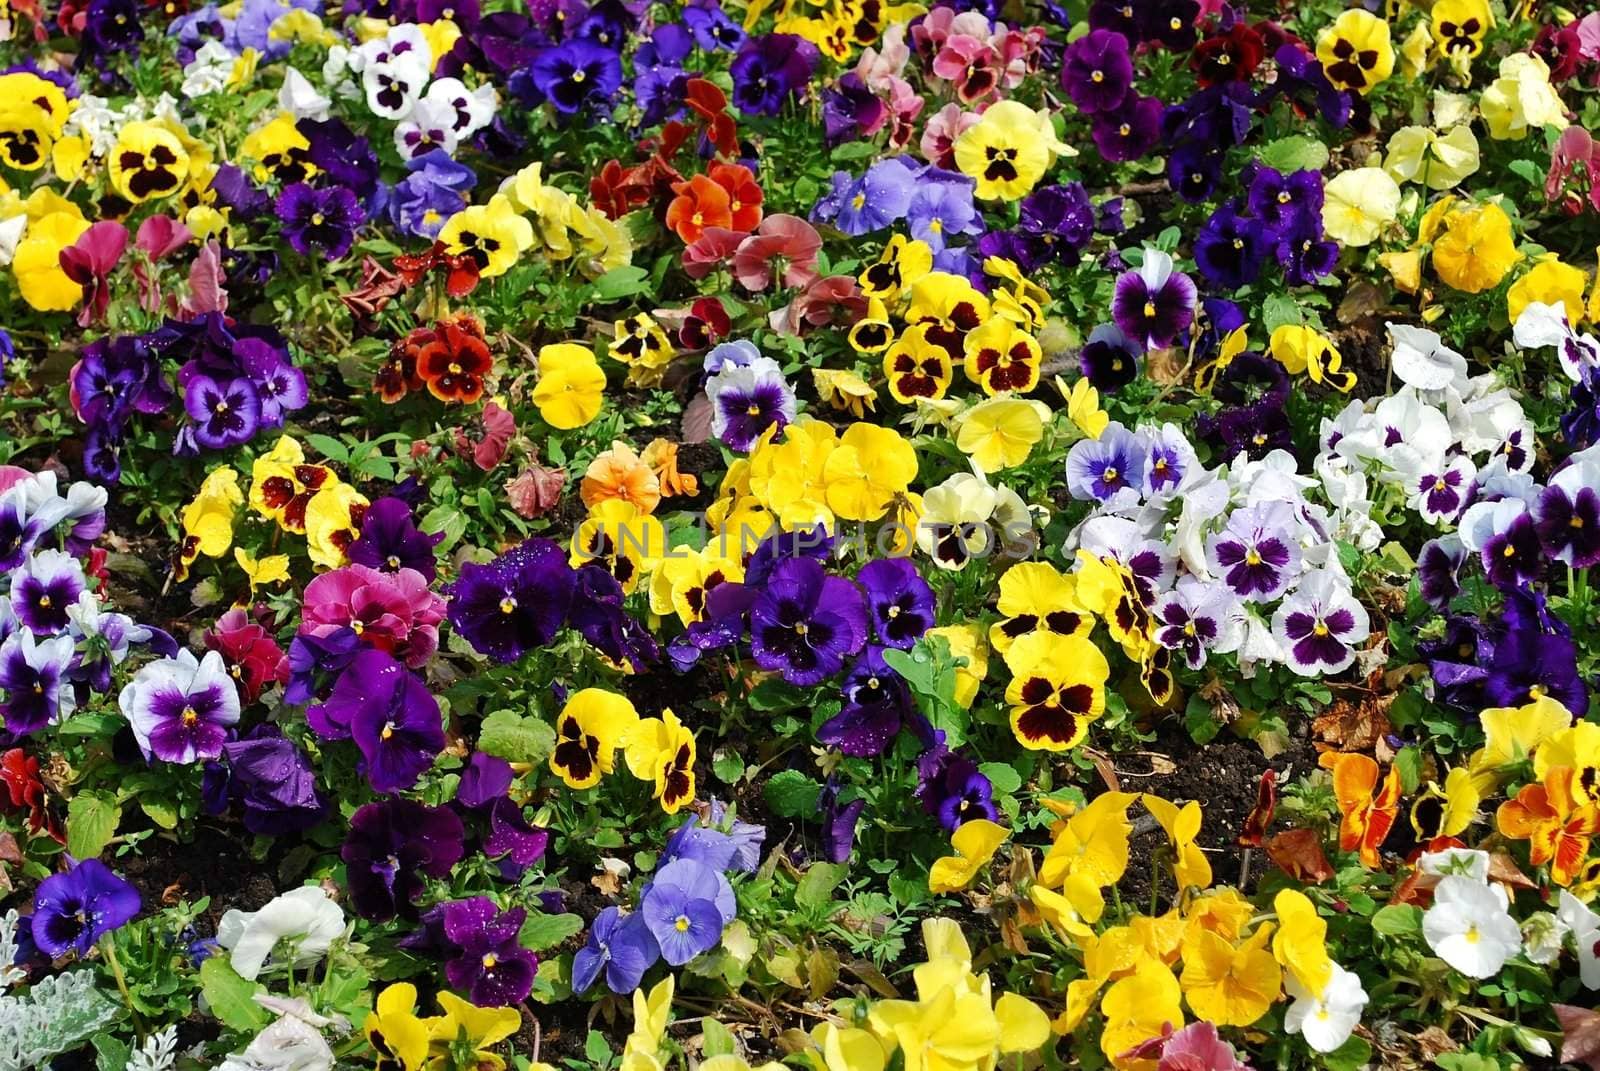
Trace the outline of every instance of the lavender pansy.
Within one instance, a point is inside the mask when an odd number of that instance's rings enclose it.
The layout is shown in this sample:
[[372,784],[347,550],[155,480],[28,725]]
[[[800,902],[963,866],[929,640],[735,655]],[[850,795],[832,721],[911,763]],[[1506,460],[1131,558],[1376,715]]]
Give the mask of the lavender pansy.
[[171,658],[164,658],[145,666],[120,692],[119,705],[145,758],[184,764],[219,757],[229,728],[238,722],[241,710],[237,689],[219,652],[209,651],[201,661],[185,648]]

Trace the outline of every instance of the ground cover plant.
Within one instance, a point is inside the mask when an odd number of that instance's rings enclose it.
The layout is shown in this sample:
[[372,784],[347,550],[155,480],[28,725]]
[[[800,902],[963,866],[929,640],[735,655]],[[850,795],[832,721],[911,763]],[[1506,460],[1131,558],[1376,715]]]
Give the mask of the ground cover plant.
[[1600,11],[1500,0],[936,0],[232,0],[0,0],[0,1070],[449,1071],[958,1071],[1600,1067],[1600,629],[1600,265]]

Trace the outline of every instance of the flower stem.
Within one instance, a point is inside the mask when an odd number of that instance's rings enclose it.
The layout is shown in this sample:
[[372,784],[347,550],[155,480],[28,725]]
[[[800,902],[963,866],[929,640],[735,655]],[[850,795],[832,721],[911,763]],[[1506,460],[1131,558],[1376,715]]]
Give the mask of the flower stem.
[[111,934],[107,933],[100,939],[100,948],[111,970],[119,992],[129,1010],[138,1034],[142,1039],[146,1032],[142,1019],[135,1005],[125,978],[124,972],[115,951],[114,941]]

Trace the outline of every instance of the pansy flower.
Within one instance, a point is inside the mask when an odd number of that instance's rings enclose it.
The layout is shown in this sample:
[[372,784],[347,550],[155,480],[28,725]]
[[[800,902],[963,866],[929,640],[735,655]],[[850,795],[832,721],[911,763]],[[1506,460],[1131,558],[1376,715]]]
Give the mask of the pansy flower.
[[439,232],[438,239],[446,253],[452,256],[468,255],[476,264],[481,278],[492,278],[503,274],[516,263],[520,254],[535,244],[532,223],[516,212],[508,198],[497,194],[487,204],[469,206],[449,218]]
[[480,400],[486,388],[485,380],[493,369],[493,360],[480,321],[464,312],[453,319],[440,321],[429,327],[418,327],[407,336],[406,346],[414,352],[416,376],[425,383],[430,393],[440,401],[470,404]]
[[125,123],[118,132],[116,144],[109,154],[109,178],[116,191],[130,202],[137,203],[176,192],[188,177],[190,158],[182,141],[162,123],[150,119]]
[[448,613],[452,628],[479,652],[500,663],[514,662],[530,650],[548,644],[564,624],[576,582],[562,550],[550,540],[534,537],[486,565],[465,562],[450,593]]
[[1457,455],[1444,461],[1442,465],[1430,467],[1435,470],[1409,476],[1410,495],[1408,505],[1419,512],[1425,521],[1437,525],[1447,524],[1455,520],[1468,500],[1477,471],[1469,457]]
[[1299,574],[1302,557],[1296,524],[1289,506],[1279,501],[1236,509],[1229,517],[1223,530],[1207,538],[1206,547],[1208,565],[1212,573],[1221,578],[1236,595],[1248,601],[1265,602],[1278,598],[1289,588]]
[[625,743],[625,758],[630,771],[635,777],[652,783],[654,796],[667,814],[674,814],[694,799],[696,784],[694,769],[697,754],[693,732],[681,723],[671,709],[664,709],[661,718],[640,719],[627,733]]
[[67,676],[76,657],[76,645],[72,636],[65,634],[41,641],[29,629],[23,628],[14,632],[0,644],[0,690],[6,694],[6,701],[0,704],[7,732],[19,736],[36,731],[71,714],[76,705],[74,690]]
[[238,722],[240,714],[239,694],[220,654],[210,650],[201,661],[185,648],[172,658],[164,658],[144,666],[120,692],[119,705],[145,758],[183,764],[219,757],[229,728]]
[[1112,306],[1114,320],[1125,335],[1151,349],[1162,349],[1172,345],[1193,321],[1197,292],[1193,282],[1188,276],[1174,269],[1172,258],[1167,253],[1151,248],[1145,248],[1140,268],[1120,274],[1116,280]]
[[1351,592],[1348,580],[1328,569],[1308,574],[1280,605],[1272,617],[1273,636],[1285,651],[1289,667],[1300,676],[1312,676],[1339,672],[1353,664],[1357,647],[1365,643],[1370,633],[1369,614]]
[[14,619],[39,636],[51,636],[66,630],[70,620],[68,612],[88,589],[82,567],[76,558],[62,550],[49,549],[36,552],[11,576],[10,611]]
[[1040,631],[1064,637],[1086,636],[1093,626],[1094,616],[1077,600],[1075,576],[1062,574],[1052,565],[1042,562],[1021,562],[1010,567],[1000,576],[997,609],[1004,619],[990,626],[989,641],[995,651],[1004,656],[1018,638]]
[[848,580],[825,575],[822,565],[810,558],[787,558],[775,567],[750,608],[752,650],[756,663],[764,669],[780,672],[789,683],[805,686],[814,684],[840,670],[846,657],[860,650],[867,637],[867,611],[860,590]]
[[1179,579],[1174,590],[1161,599],[1153,611],[1156,622],[1155,638],[1167,649],[1181,652],[1190,669],[1199,669],[1204,666],[1208,653],[1227,653],[1238,649],[1245,636],[1245,617],[1239,598],[1225,586],[1208,584],[1190,575]]
[[1534,506],[1535,526],[1543,546],[1554,559],[1577,569],[1584,569],[1600,563],[1600,463],[1585,458],[1567,466],[1551,477]]
[[322,488],[338,482],[337,476],[326,466],[307,464],[303,450],[298,441],[287,435],[281,437],[271,450],[252,463],[250,505],[265,517],[276,522],[289,532],[303,534],[305,530],[306,510],[311,500]]
[[423,681],[383,650],[372,648],[359,653],[341,675],[327,701],[306,711],[309,722],[319,735],[331,739],[352,738],[363,755],[367,778],[377,792],[394,793],[413,787],[445,746],[440,708]]
[[1106,658],[1095,645],[1082,636],[1062,636],[1048,632],[1034,632],[1017,639],[1006,653],[1006,663],[1014,675],[1006,693],[1012,730],[1020,744],[1031,750],[1062,751],[1079,745],[1086,736],[1090,723],[1098,718],[1105,708],[1105,684],[1111,670]]
[[1402,793],[1400,770],[1392,765],[1379,786],[1379,765],[1367,755],[1327,752],[1319,757],[1319,765],[1332,771],[1333,786],[1341,814],[1340,851],[1359,853],[1363,865],[1371,869],[1379,865],[1379,850],[1395,822]]
[[572,789],[584,789],[598,784],[602,776],[612,772],[616,749],[624,745],[640,719],[632,703],[622,695],[600,688],[585,688],[573,694],[567,701],[557,719],[555,732],[556,742],[549,759],[549,767]]
[[430,878],[445,879],[464,853],[464,829],[457,813],[447,808],[430,806],[400,797],[363,805],[352,816],[340,857],[345,864],[352,908],[365,919],[380,921],[398,916],[414,921],[420,916],[415,905]]
[[472,1003],[481,1007],[514,1007],[526,999],[531,991],[538,964],[537,957],[518,942],[518,935],[527,917],[526,910],[518,906],[502,912],[485,896],[445,903],[442,912],[443,933],[457,953],[444,962],[445,974],[451,986],[466,993]]
[[636,912],[625,916],[617,906],[609,906],[600,912],[591,926],[586,944],[574,954],[572,969],[573,992],[586,993],[602,975],[612,993],[627,994],[637,990],[645,971],[660,958],[659,948],[643,916]]
[[1036,339],[1007,318],[997,316],[966,335],[964,342],[964,367],[968,377],[981,386],[986,394],[993,395],[1008,391],[1022,394],[1032,390],[1038,382],[1042,351]]
[[712,434],[734,451],[748,452],[769,429],[780,430],[795,419],[796,399],[777,362],[762,355],[742,366],[730,365],[709,379],[705,388],[712,405]]
[[953,364],[947,348],[932,341],[933,325],[918,324],[905,331],[884,353],[883,368],[891,396],[902,404],[912,404],[918,399],[942,400],[953,379]]
[[[868,757],[881,754],[909,719],[919,719],[910,692],[904,681],[883,659],[883,647],[868,645],[844,680],[842,687],[843,704],[840,712],[823,723],[817,731],[818,741],[847,755]],[[921,735],[928,735],[927,722],[920,722]]]
[[1550,863],[1550,880],[1561,886],[1571,885],[1588,853],[1591,840],[1600,830],[1600,807],[1581,783],[1578,771],[1569,766],[1550,766],[1540,782],[1524,786],[1515,797],[1501,804],[1496,814],[1496,823],[1501,833],[1510,838],[1529,841],[1529,861],[1534,867]]
[[1353,8],[1343,12],[1318,38],[1316,56],[1328,78],[1338,87],[1364,95],[1391,75],[1396,60],[1387,20],[1361,8]]
[[84,859],[64,873],[52,874],[40,883],[35,893],[31,921],[33,942],[47,955],[53,958],[72,952],[83,958],[101,937],[132,920],[142,908],[141,898],[136,888],[119,877],[97,859]]
[[1075,498],[1100,503],[1112,509],[1122,508],[1138,503],[1143,485],[1146,452],[1136,435],[1117,423],[1112,423],[1095,439],[1082,439],[1073,445],[1067,456],[1067,484],[1069,493]]
[[863,567],[857,578],[866,595],[875,634],[882,645],[907,650],[935,623],[935,598],[932,590],[908,558],[886,558],[872,561]]
[[341,259],[350,249],[357,229],[365,220],[365,213],[351,190],[338,186],[316,189],[302,181],[286,187],[276,201],[276,211],[283,224],[283,235],[295,251],[305,256],[318,255],[331,261]]

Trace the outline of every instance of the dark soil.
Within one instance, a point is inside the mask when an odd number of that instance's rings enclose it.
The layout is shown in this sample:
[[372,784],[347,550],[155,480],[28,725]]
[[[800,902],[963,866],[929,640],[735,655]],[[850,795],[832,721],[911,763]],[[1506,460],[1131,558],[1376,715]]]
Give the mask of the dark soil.
[[[1205,850],[1218,883],[1239,884],[1244,852],[1236,841],[1256,803],[1261,774],[1269,768],[1277,772],[1279,786],[1316,768],[1316,753],[1310,738],[1309,723],[1303,723],[1285,750],[1269,760],[1257,744],[1224,734],[1203,745],[1194,742],[1179,720],[1169,718],[1155,726],[1157,736],[1144,751],[1124,752],[1114,757],[1123,791],[1148,792],[1180,804],[1193,799],[1201,804],[1204,822],[1197,842]],[[1165,837],[1159,829],[1138,834],[1131,843],[1129,868],[1119,887],[1124,897],[1145,905],[1150,895],[1150,865]],[[1249,878],[1240,889],[1248,895],[1261,873],[1272,865],[1259,850],[1253,853]],[[1164,877],[1163,898],[1172,893],[1170,878]]]
[[139,846],[140,852],[117,860],[114,865],[138,890],[148,909],[175,904],[180,900],[195,901],[204,896],[212,898],[206,913],[213,931],[223,912],[230,909],[257,910],[277,895],[277,860],[291,847],[293,838],[277,838],[267,859],[259,862],[250,855],[251,835],[238,826],[222,826],[202,821],[185,830],[186,843],[180,844],[168,836],[158,835],[147,838]]

